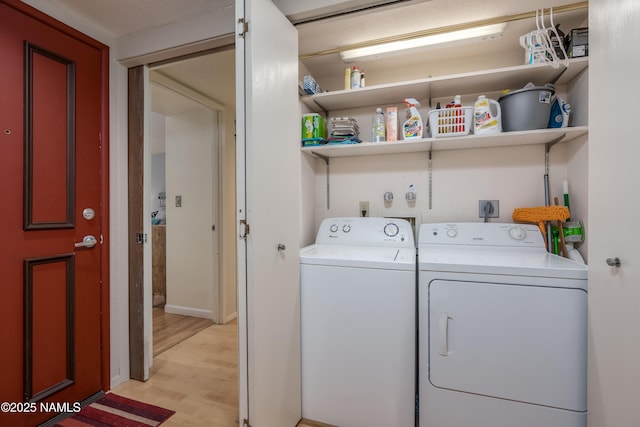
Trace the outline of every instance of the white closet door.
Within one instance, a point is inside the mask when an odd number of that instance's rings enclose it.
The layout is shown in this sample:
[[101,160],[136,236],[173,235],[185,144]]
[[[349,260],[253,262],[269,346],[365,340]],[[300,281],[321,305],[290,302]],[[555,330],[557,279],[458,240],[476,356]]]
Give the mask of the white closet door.
[[[589,326],[589,426],[637,426],[639,422],[638,407],[638,385],[640,381],[640,340],[638,330],[640,326],[640,245],[635,237],[638,233],[638,213],[640,209],[640,192],[637,187],[640,180],[640,139],[638,135],[638,71],[640,67],[640,57],[637,53],[637,42],[640,38],[640,2],[626,0],[590,0],[589,5],[589,212],[587,235],[589,240]],[[607,266],[606,259],[617,257],[621,260],[621,268]],[[624,231],[617,230],[619,225],[625,225]]]
[[298,96],[298,32],[269,0],[236,0],[236,18],[248,22],[248,31],[242,36],[236,35],[237,91],[237,171],[239,219],[249,223],[250,233],[239,244],[238,304],[240,340],[240,424],[247,418],[250,425],[264,427],[294,427],[301,416],[300,376],[300,294],[299,253],[300,231],[300,114]]

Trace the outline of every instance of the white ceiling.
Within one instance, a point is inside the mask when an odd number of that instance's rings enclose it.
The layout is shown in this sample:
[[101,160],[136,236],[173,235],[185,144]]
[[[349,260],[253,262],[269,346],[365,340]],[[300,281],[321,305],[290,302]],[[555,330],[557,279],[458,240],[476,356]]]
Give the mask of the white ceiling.
[[[236,0],[47,0],[50,2],[72,13],[97,26],[108,34],[117,37],[189,19],[200,15],[211,14],[234,7]],[[294,22],[316,16],[323,16],[343,11],[351,11],[374,6],[384,6],[385,10],[398,4],[409,4],[425,2],[431,0],[273,0],[274,4],[287,16]],[[391,2],[392,6],[385,6]]]
[[49,0],[49,1],[97,26],[110,35],[116,37],[185,20],[199,15],[213,13],[228,8],[233,8],[236,0]]
[[[231,109],[235,108],[235,52],[232,48],[217,53],[188,59],[152,69],[152,72],[158,72],[169,78],[182,84],[219,104]],[[203,107],[170,90],[161,88],[156,85],[152,90],[152,110],[164,115],[173,115]]]

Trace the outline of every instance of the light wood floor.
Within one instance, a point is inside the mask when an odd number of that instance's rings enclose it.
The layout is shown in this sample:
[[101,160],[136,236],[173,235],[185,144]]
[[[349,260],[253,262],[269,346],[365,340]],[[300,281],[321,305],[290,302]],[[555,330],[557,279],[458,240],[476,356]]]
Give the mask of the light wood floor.
[[154,357],[199,332],[207,328],[213,324],[210,319],[199,318],[168,313],[165,313],[163,307],[153,307],[153,353]]
[[[210,325],[155,356],[149,380],[145,382],[132,380],[115,388],[113,392],[127,397],[173,410],[175,414],[164,423],[162,427],[238,427],[238,388],[237,321],[224,325]],[[296,427],[314,427],[301,423]]]
[[238,413],[237,341],[237,325],[235,321],[225,325],[212,325],[161,353],[155,357],[149,380],[145,382],[131,380],[117,387],[112,391],[121,395],[176,411],[176,412],[162,427],[238,427],[236,420]]

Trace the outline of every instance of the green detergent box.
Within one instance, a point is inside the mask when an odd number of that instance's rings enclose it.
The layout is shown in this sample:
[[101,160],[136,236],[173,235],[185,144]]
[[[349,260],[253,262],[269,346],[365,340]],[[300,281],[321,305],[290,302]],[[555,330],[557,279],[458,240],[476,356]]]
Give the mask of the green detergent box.
[[317,113],[310,113],[302,116],[302,138],[303,145],[319,145],[325,143],[327,132],[325,119]]

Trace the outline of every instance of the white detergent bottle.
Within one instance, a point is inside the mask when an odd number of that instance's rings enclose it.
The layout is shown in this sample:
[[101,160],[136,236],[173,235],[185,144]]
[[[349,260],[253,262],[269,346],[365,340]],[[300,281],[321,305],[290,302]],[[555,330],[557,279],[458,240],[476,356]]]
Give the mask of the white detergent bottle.
[[480,95],[476,101],[474,107],[474,134],[479,135],[494,134],[502,132],[501,121],[501,111],[500,104],[496,101],[488,98],[484,95]]
[[405,121],[403,125],[402,132],[403,139],[406,140],[417,139],[422,138],[423,132],[423,123],[422,118],[417,108],[420,104],[416,99],[412,98],[408,98],[404,100],[404,101],[408,109],[408,120]]

